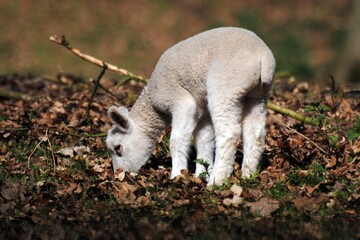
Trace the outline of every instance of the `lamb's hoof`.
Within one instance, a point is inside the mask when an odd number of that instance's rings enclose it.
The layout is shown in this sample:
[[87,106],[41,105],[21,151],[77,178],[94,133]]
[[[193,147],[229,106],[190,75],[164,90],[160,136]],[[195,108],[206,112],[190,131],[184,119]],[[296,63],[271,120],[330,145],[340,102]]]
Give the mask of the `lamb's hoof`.
[[181,174],[175,174],[171,173],[170,178],[171,179],[173,180],[174,179],[178,176],[181,177]]
[[183,173],[182,172],[186,170],[184,170],[174,171],[174,169],[171,173],[170,179],[174,179],[179,176],[179,177],[183,177]]
[[256,172],[249,169],[250,168],[244,168],[246,169],[242,169],[241,172],[242,172],[241,177],[245,179],[247,179],[256,174]]
[[220,186],[223,185],[223,184],[227,178],[218,178],[220,177],[216,178],[215,176],[210,176],[208,180],[207,188],[210,189],[216,186]]

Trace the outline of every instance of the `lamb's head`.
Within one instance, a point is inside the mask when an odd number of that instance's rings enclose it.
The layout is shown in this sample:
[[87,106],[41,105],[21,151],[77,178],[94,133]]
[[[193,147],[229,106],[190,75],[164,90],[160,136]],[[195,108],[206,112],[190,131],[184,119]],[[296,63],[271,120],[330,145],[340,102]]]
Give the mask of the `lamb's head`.
[[129,115],[128,111],[125,107],[121,107],[111,106],[108,111],[108,115],[114,125],[109,129],[106,141],[106,144],[111,153],[114,171],[120,169],[124,171],[135,172],[139,170],[141,166],[145,164],[149,156],[149,145],[148,140],[144,134],[138,128],[136,123]]

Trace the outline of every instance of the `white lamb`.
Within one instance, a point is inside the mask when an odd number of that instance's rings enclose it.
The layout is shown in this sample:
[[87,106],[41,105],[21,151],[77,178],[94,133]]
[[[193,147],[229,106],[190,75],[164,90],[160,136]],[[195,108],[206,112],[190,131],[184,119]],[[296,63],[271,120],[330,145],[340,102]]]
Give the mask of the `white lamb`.
[[[236,150],[241,138],[241,132],[243,136],[243,147],[242,176],[247,177],[255,172],[264,148],[266,131],[265,129],[267,112],[266,105],[275,67],[275,60],[271,51],[261,39],[254,33],[245,29],[230,27],[223,27],[201,33],[179,43],[170,48],[162,55],[153,72],[151,78],[129,113],[125,107],[109,107],[108,114],[114,125],[108,132],[106,143],[111,152],[114,170],[119,169],[126,171],[136,172],[145,164],[153,150],[160,133],[168,124],[172,124],[172,128],[170,140],[170,150],[172,158],[172,167],[171,178],[181,174],[181,169],[187,169],[189,148],[193,138],[197,153],[197,159],[201,159],[209,164],[209,172],[208,185],[221,185],[232,173]],[[197,164],[195,174],[199,175],[206,170],[202,164]]]

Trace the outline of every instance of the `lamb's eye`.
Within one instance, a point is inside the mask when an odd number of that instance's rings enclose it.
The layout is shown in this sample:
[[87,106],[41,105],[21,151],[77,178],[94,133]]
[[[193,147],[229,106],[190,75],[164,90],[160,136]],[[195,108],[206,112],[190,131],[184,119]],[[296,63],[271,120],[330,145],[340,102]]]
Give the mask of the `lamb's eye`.
[[122,156],[121,152],[123,148],[124,147],[120,144],[119,144],[115,146],[114,145],[114,150],[117,155],[121,157]]

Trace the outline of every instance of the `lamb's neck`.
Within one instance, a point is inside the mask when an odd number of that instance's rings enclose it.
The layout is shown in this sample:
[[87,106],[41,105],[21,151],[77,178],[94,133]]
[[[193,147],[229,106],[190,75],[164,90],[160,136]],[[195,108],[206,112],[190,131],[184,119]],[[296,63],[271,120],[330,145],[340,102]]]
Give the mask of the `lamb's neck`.
[[159,136],[161,131],[166,127],[165,119],[159,112],[154,109],[150,101],[149,93],[148,92],[147,87],[145,87],[132,108],[130,112],[130,116],[135,122],[140,131],[141,131],[151,140],[155,142]]

